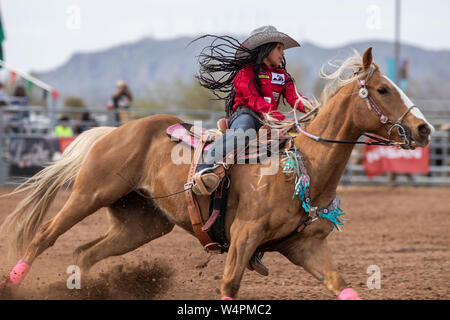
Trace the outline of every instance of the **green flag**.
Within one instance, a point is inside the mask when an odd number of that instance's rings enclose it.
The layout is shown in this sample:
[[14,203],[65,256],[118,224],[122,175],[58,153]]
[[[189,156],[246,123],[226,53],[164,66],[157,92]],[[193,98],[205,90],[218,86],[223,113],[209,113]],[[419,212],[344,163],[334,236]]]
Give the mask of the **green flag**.
[[29,80],[27,82],[27,91],[30,93],[33,87],[33,82]]
[[0,11],[0,60],[4,61],[3,52],[3,48],[2,43],[5,39],[5,35],[2,23],[1,12],[1,8]]

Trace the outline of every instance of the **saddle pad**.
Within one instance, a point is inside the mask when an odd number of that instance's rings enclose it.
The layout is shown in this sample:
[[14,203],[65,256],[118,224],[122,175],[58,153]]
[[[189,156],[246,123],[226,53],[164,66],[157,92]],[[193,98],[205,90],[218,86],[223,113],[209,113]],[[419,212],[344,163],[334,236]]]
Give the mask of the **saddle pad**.
[[185,123],[179,123],[168,127],[166,130],[167,135],[174,141],[182,142],[191,147],[195,149],[200,142],[201,135],[209,135],[211,141],[207,142],[205,145],[204,150],[208,150],[211,146],[211,142],[216,141],[214,140],[222,135],[206,129],[189,124]]

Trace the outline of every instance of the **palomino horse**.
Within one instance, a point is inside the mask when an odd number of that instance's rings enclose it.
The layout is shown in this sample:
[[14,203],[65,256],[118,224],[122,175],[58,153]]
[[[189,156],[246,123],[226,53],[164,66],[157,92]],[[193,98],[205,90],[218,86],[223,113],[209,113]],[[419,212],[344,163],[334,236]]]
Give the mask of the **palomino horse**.
[[[118,128],[95,128],[79,136],[60,160],[45,169],[24,188],[31,192],[3,223],[3,231],[12,233],[17,247],[16,254],[23,254],[21,259],[2,286],[14,287],[22,281],[32,262],[56,241],[58,237],[85,218],[103,207],[108,207],[112,225],[106,234],[76,249],[76,263],[84,273],[101,260],[111,256],[122,255],[170,232],[175,224],[194,235],[187,209],[184,193],[162,198],[157,198],[183,189],[189,169],[188,164],[176,164],[171,161],[171,150],[177,144],[166,137],[166,128],[182,121],[178,118],[167,115],[155,115],[129,122]],[[234,165],[229,173],[233,182],[229,194],[225,227],[227,237],[230,243],[220,289],[222,298],[236,298],[244,271],[256,251],[278,251],[295,264],[304,268],[341,299],[357,299],[357,294],[349,288],[335,267],[326,240],[334,225],[328,219],[320,218],[309,224],[300,232],[294,232],[307,215],[298,200],[292,197],[295,184],[280,170],[274,175],[259,175],[263,164]],[[322,98],[325,103],[316,117],[306,128],[309,134],[337,140],[356,140],[364,133],[372,133],[395,142],[409,141],[407,145],[427,146],[432,128],[418,110],[413,108],[409,99],[386,77],[372,61],[372,55],[370,47],[362,57],[356,55],[347,59],[337,71],[328,77],[334,80],[335,87]],[[298,135],[293,142],[302,153],[310,176],[310,192],[312,203],[319,207],[327,206],[336,196],[337,187],[353,148],[352,144],[332,144],[315,141],[304,135]],[[58,189],[74,178],[73,190],[68,200],[55,217],[43,224],[45,214]],[[208,217],[209,197],[199,197],[198,200],[204,220]],[[376,109],[370,108],[362,89],[366,89]],[[248,185],[266,184],[257,190]],[[355,73],[345,76],[344,72],[357,69]],[[148,200],[144,193],[157,199]]]

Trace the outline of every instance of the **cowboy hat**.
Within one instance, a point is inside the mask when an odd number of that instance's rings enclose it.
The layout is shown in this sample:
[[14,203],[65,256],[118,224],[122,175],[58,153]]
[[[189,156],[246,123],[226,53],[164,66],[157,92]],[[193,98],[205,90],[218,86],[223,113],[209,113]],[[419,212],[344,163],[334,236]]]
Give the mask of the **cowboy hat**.
[[124,80],[119,80],[116,82],[116,86],[118,87],[122,87],[127,86],[127,82]]
[[[286,34],[278,31],[274,26],[263,26],[256,29],[251,32],[249,37],[241,44],[247,49],[252,50],[264,44],[272,42],[282,43],[284,45],[284,49],[301,46],[298,42]],[[238,49],[236,53],[236,58],[239,54],[239,56],[245,55],[244,50]]]

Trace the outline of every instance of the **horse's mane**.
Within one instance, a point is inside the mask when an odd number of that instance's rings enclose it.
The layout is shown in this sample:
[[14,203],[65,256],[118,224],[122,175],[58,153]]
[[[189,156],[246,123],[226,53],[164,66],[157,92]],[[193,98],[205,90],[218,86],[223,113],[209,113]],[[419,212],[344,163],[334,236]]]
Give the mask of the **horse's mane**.
[[343,86],[354,81],[359,77],[365,79],[370,78],[375,69],[373,66],[362,71],[363,59],[357,50],[353,49],[353,55],[348,57],[345,61],[337,60],[334,63],[330,61],[327,64],[337,69],[334,72],[326,74],[325,70],[325,66],[322,66],[320,73],[320,77],[330,81],[324,88],[321,95],[320,104],[325,105],[329,99],[335,95]]
[[[371,67],[366,70],[362,70],[363,60],[361,56],[357,50],[353,49],[353,54],[344,60],[328,61],[328,65],[336,69],[336,70],[328,74],[325,70],[326,65],[322,66],[319,76],[321,78],[329,81],[324,88],[321,94],[320,101],[318,101],[314,96],[312,101],[299,96],[300,100],[304,105],[307,113],[298,119],[301,124],[307,125],[315,118],[322,108],[342,87],[351,82],[356,80],[359,75],[363,78],[367,78],[371,76],[375,69]],[[265,119],[264,123],[273,128],[284,130],[288,130],[295,125],[295,120],[291,117],[286,117],[283,121],[278,121],[269,114],[265,114]],[[292,111],[288,112],[288,115],[295,112],[295,108]],[[273,123],[277,121],[277,125]]]

